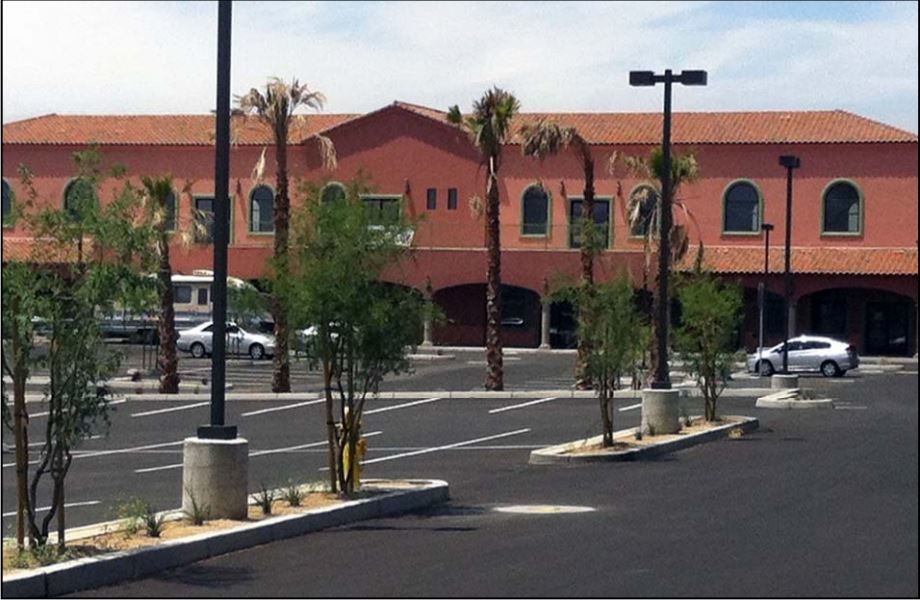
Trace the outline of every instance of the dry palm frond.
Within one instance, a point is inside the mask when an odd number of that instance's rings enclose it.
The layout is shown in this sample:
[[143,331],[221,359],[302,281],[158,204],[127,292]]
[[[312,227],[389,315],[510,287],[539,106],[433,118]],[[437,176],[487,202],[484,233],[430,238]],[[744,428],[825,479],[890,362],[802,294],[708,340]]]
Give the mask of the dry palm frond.
[[312,137],[318,142],[321,157],[324,168],[329,170],[333,170],[337,168],[337,156],[334,144],[331,139],[320,134],[317,134]]
[[266,161],[266,155],[267,147],[263,147],[260,157],[257,161],[253,168],[251,175],[251,179],[260,184],[263,180],[264,172]]

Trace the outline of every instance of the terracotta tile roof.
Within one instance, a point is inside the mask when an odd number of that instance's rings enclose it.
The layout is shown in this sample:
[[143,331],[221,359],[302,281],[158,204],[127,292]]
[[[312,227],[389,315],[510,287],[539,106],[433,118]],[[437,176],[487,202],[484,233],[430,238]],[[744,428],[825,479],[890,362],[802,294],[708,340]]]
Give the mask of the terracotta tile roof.
[[[917,135],[846,111],[822,111],[722,112],[678,113],[673,114],[673,142],[677,144],[735,144],[917,142]],[[66,116],[53,114],[3,125],[3,142],[7,144],[88,144],[207,145],[213,143],[214,117],[209,115],[81,116]],[[512,128],[517,133],[525,123],[532,123],[544,118],[554,120],[562,125],[576,127],[587,141],[594,144],[659,144],[661,137],[662,115],[658,113],[522,113],[515,118]],[[379,111],[363,114],[309,114],[305,124],[292,127],[292,143],[299,143],[309,136],[352,120],[369,116]],[[272,143],[269,129],[250,116],[233,126],[240,145],[260,145]],[[447,112],[399,101],[380,110],[395,106],[447,124]],[[515,133],[511,143],[520,143],[520,137]]]
[[49,243],[45,240],[30,237],[16,238],[4,236],[2,242],[2,262],[21,262],[41,264],[73,263],[77,261],[77,250],[76,246],[65,248]]
[[[53,114],[3,125],[3,144],[27,144],[82,145],[93,143],[104,145],[209,145],[214,143],[215,117],[211,115],[157,115],[85,116]],[[264,145],[273,143],[272,133],[269,128],[254,117],[234,117],[231,126],[231,133],[237,145]],[[299,143],[314,134],[356,116],[345,114],[309,114],[305,119],[300,115],[292,125],[290,138],[293,143]]]
[[[918,252],[916,248],[848,248],[812,247],[808,248],[791,248],[791,272],[804,274],[861,275],[918,275]],[[716,273],[753,274],[762,273],[764,266],[764,252],[762,247],[748,246],[710,246],[704,248],[704,267]],[[781,247],[770,249],[770,273],[782,273],[784,268],[784,251]],[[691,270],[697,251],[693,248],[677,268],[683,271]]]

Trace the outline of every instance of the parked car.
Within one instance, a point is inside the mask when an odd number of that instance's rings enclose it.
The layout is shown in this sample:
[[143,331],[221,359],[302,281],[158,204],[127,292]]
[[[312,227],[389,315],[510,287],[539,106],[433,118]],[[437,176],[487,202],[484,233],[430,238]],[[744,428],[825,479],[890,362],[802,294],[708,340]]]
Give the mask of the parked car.
[[[226,352],[232,354],[249,355],[252,359],[257,360],[274,354],[275,348],[275,340],[273,336],[248,332],[232,322],[228,322],[226,326],[227,339]],[[212,352],[212,336],[213,321],[208,321],[194,327],[178,332],[177,348],[183,351],[190,352],[193,357],[198,358],[204,357]]]
[[[859,366],[859,358],[855,348],[847,343],[832,338],[806,335],[788,339],[788,367],[790,372],[819,372],[826,377],[841,377],[849,370]],[[747,367],[749,372],[759,373],[767,377],[782,368],[783,354],[783,343],[774,346],[762,348],[762,354],[756,350],[747,356]]]

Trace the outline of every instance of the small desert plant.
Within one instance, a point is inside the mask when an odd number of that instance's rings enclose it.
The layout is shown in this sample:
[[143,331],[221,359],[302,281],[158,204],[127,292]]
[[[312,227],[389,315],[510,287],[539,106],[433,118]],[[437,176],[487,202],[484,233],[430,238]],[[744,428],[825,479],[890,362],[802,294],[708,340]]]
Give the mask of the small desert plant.
[[298,485],[289,482],[288,486],[284,489],[283,498],[289,505],[293,507],[300,506],[304,495],[304,493]]
[[118,519],[125,520],[124,532],[126,537],[134,535],[138,532],[144,523],[144,517],[150,509],[150,504],[138,497],[132,497],[127,499],[119,501],[115,506],[114,511]]
[[635,434],[635,439],[640,442],[643,438],[642,428],[640,427],[636,429]]
[[271,514],[272,510],[272,504],[275,498],[275,492],[266,488],[263,483],[260,487],[260,492],[255,495],[257,504],[261,509],[263,514],[266,515]]
[[194,495],[190,490],[186,490],[188,494],[192,506],[190,511],[185,511],[186,516],[190,519],[193,525],[198,526],[203,525],[205,521],[209,519],[210,515],[210,505],[200,505]]
[[147,536],[156,538],[160,537],[165,519],[165,514],[157,513],[152,506],[148,504],[144,513],[142,516],[142,520]]
[[34,558],[41,566],[45,566],[53,564],[63,559],[64,557],[64,553],[59,551],[55,545],[49,544],[42,544],[31,548],[30,552]]

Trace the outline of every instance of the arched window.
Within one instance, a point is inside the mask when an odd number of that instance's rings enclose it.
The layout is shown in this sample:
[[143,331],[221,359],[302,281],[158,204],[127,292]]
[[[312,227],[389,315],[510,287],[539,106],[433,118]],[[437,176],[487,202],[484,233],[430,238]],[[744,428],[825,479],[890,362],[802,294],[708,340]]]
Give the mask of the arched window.
[[723,233],[760,233],[761,196],[758,189],[751,181],[738,181],[730,184],[724,194]]
[[862,232],[862,206],[862,197],[855,185],[847,181],[837,181],[827,187],[823,196],[823,233],[834,233],[857,234]]
[[89,180],[82,178],[78,178],[71,181],[65,189],[64,198],[64,209],[71,220],[76,221],[80,220],[85,211],[97,205],[98,203],[98,197],[94,186]]
[[522,199],[522,235],[547,236],[549,232],[549,208],[550,204],[549,195],[541,185],[535,184],[528,187],[524,192]]
[[656,214],[656,207],[659,196],[657,189],[649,185],[640,185],[631,192],[628,208],[628,217],[631,237],[647,237],[653,218]]
[[9,225],[12,213],[12,201],[13,195],[11,187],[6,180],[2,180],[2,224],[4,227]]
[[339,201],[344,202],[347,198],[347,191],[344,185],[338,182],[333,181],[326,184],[323,188],[320,195],[321,201],[324,204]]
[[259,185],[253,189],[250,195],[250,231],[256,233],[270,233],[274,231],[273,214],[274,194],[271,188],[265,185]]

